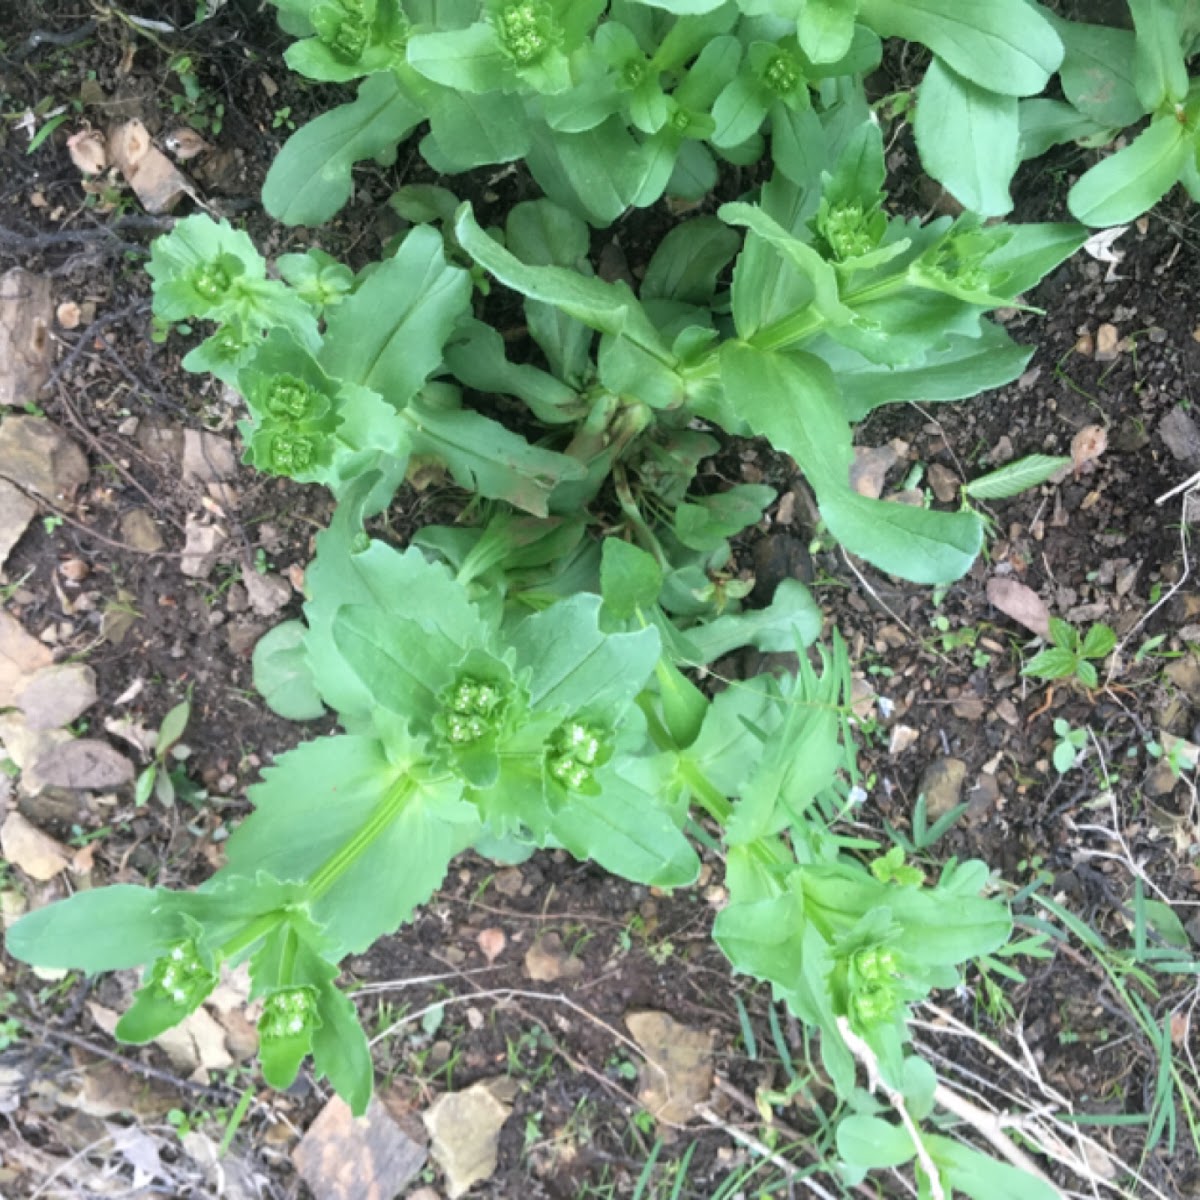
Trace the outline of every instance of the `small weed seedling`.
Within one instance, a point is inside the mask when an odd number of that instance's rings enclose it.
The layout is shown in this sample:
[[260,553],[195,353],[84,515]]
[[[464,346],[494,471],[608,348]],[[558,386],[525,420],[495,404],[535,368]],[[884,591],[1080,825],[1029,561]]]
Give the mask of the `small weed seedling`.
[[1098,675],[1095,663],[1104,661],[1116,646],[1116,633],[1107,625],[1099,622],[1090,628],[1085,637],[1064,620],[1052,616],[1049,623],[1049,632],[1052,645],[1035,656],[1022,671],[1024,675],[1048,681],[1066,678],[1075,679],[1090,691],[1098,686]]
[[1073,728],[1065,718],[1056,718],[1054,722],[1056,741],[1052,756],[1054,766],[1059,775],[1064,775],[1075,767],[1087,744],[1088,732],[1086,728]]
[[185,700],[168,711],[159,729],[152,760],[138,776],[135,789],[135,800],[138,806],[144,805],[152,794],[165,806],[173,805],[176,797],[176,784],[170,769],[170,758],[185,730],[191,715],[190,700]]

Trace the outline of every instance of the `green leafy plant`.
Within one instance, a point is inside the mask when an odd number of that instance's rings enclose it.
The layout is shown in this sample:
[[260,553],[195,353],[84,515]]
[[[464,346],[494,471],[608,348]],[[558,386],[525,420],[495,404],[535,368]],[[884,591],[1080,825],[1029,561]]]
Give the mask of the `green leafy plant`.
[[1103,146],[1148,117],[1150,122],[1130,137],[1128,143],[1085,172],[1068,193],[1069,209],[1078,220],[1093,226],[1112,226],[1132,221],[1157,203],[1179,182],[1193,199],[1200,199],[1197,152],[1200,147],[1200,88],[1189,75],[1189,63],[1200,47],[1200,17],[1194,5],[1173,0],[1128,0],[1133,30],[1069,21],[1047,14],[1066,50],[1059,70],[1064,100],[1038,98],[1021,101],[1022,156],[1033,158],[1060,141],[1076,141],[1087,146]]
[[352,165],[366,158],[393,158],[396,143],[428,119],[420,152],[440,175],[522,157],[547,195],[598,224],[608,224],[630,206],[650,205],[664,193],[696,199],[715,184],[719,160],[745,165],[769,153],[777,169],[797,183],[820,130],[818,115],[880,62],[881,38],[899,36],[925,45],[935,56],[918,90],[916,134],[925,167],[972,210],[991,216],[1011,210],[1007,187],[1018,161],[1018,97],[1039,94],[1063,60],[1062,43],[1051,22],[1026,0],[1000,0],[965,11],[952,0],[826,0],[785,5],[761,0],[585,0],[441,0],[275,0],[284,29],[302,37],[285,55],[291,68],[321,81],[363,80],[356,100],[323,115],[293,135],[272,168],[263,197],[269,210],[287,223],[316,224],[332,216],[350,194]]
[[1024,675],[1045,680],[1074,679],[1088,689],[1095,689],[1098,685],[1098,675],[1095,663],[1108,657],[1116,645],[1116,635],[1110,627],[1102,623],[1094,624],[1083,637],[1067,621],[1051,616],[1049,623],[1049,638],[1052,645],[1038,654],[1022,669]]

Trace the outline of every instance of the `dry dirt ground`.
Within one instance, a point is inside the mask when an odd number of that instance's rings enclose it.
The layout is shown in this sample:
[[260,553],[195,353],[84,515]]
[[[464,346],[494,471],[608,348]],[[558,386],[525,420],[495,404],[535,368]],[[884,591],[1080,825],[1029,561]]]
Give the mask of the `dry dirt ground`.
[[[889,491],[920,465],[923,485],[946,487],[1027,453],[1067,453],[1081,429],[1102,428],[1108,449],[1061,481],[991,505],[988,550],[968,579],[937,593],[879,578],[810,541],[802,481],[762,445],[727,446],[715,471],[767,481],[796,496],[739,545],[740,564],[763,584],[802,571],[859,662],[865,830],[914,836],[913,808],[922,794],[930,818],[966,806],[927,859],[980,855],[1012,883],[1024,934],[1042,931],[1044,895],[1082,926],[1041,953],[970,971],[966,987],[922,1011],[920,1038],[946,1075],[983,1110],[1016,1114],[1030,1148],[1086,1160],[1092,1181],[1060,1162],[1046,1168],[1074,1192],[1200,1197],[1192,1123],[1200,1116],[1196,977],[1155,970],[1156,933],[1136,945],[1138,896],[1168,902],[1200,946],[1195,743],[1200,742],[1200,587],[1190,574],[1188,501],[1155,501],[1200,469],[1192,380],[1200,353],[1200,219],[1176,197],[1118,239],[1115,264],[1079,254],[1030,298],[1045,314],[1007,314],[1010,331],[1039,350],[1018,384],[967,404],[890,412],[867,423],[858,440],[891,459]],[[65,145],[70,134],[137,116],[160,142],[181,125],[200,133],[209,149],[184,165],[205,204],[249,228],[266,255],[303,244],[303,235],[271,225],[255,202],[267,165],[289,131],[336,94],[289,76],[270,14],[235,0],[195,27],[191,0],[125,6],[125,14],[176,24],[177,34],[131,24],[109,8],[46,0],[0,13],[0,270],[19,265],[50,282],[55,367],[32,412],[82,452],[87,469],[58,499],[45,499],[4,563],[4,609],[55,659],[93,670],[96,698],[71,719],[71,733],[102,741],[136,772],[148,763],[137,739],[190,696],[175,806],[135,802],[131,784],[29,787],[24,775],[4,789],[2,807],[54,842],[8,855],[0,879],[5,919],[66,889],[123,880],[188,885],[210,874],[259,768],[302,734],[266,712],[251,688],[249,654],[258,635],[299,608],[302,571],[331,508],[323,493],[264,478],[237,464],[236,413],[214,387],[178,368],[188,338],[151,339],[145,245],[170,219],[147,217],[119,180],[87,188]],[[691,892],[657,896],[557,854],[510,869],[467,856],[414,925],[352,962],[392,1135],[427,1140],[422,1118],[439,1097],[487,1079],[505,1107],[496,1170],[472,1194],[499,1197],[799,1196],[828,1143],[833,1100],[807,1062],[804,1036],[763,989],[732,977],[708,935],[721,896],[719,860]],[[5,958],[0,968],[0,1195],[308,1197],[295,1154],[328,1097],[308,1081],[279,1096],[262,1086],[236,996],[183,1046],[120,1047],[107,1034],[133,980],[39,977]],[[1110,624],[1120,643],[1094,691],[1022,677],[1036,639],[988,601],[989,580],[1022,581],[1075,627]],[[716,1069],[705,1111],[683,1130],[657,1127],[638,1100],[643,1054],[625,1022],[631,1012],[663,1009],[698,1035],[693,1055]],[[402,151],[397,168],[362,170],[354,204],[320,237],[325,248],[360,266],[395,228],[383,202],[413,161]],[[1026,170],[1017,218],[1061,219],[1066,188],[1083,163],[1072,152]],[[670,216],[658,208],[597,235],[596,248],[637,270]],[[459,504],[450,488],[405,497],[388,518],[393,538]],[[921,212],[929,202],[901,135],[893,145],[897,205]],[[214,531],[207,570],[182,573],[188,528]],[[454,185],[485,203],[522,182],[483,177]],[[1078,761],[1060,775],[1052,752],[1074,730]],[[411,1182],[442,1196],[443,1178],[430,1163]],[[1061,1119],[1087,1113],[1087,1154]],[[30,153],[31,137],[64,116]]]

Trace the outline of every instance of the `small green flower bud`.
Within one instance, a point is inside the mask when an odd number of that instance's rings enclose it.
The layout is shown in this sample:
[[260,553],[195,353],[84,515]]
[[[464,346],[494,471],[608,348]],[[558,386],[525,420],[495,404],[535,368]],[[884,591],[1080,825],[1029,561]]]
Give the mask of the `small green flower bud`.
[[449,688],[443,700],[444,708],[442,720],[446,735],[452,743],[460,745],[476,741],[498,730],[504,707],[505,698],[500,688],[492,683],[465,675]]
[[232,281],[229,273],[221,262],[203,265],[195,270],[191,278],[193,288],[203,299],[211,303],[217,303],[230,288]]
[[494,22],[505,52],[521,67],[532,66],[544,57],[560,40],[558,27],[553,10],[546,0],[525,0],[502,6],[495,15]]
[[315,439],[309,435],[285,430],[274,437],[271,443],[271,469],[279,474],[292,475],[309,470],[317,462],[317,444]]
[[194,940],[180,941],[172,946],[165,955],[154,963],[144,983],[145,990],[179,1007],[194,1008],[216,986],[217,978],[202,959]]
[[764,86],[775,95],[782,98],[793,93],[803,77],[800,66],[794,56],[785,50],[781,50],[770,59],[760,77]]
[[851,998],[852,1015],[859,1026],[864,1028],[884,1023],[892,1018],[895,1012],[897,1000],[894,990],[887,986],[857,991]]
[[570,721],[559,728],[550,740],[550,751],[547,758],[548,769],[551,776],[570,790],[577,791],[584,790],[593,780],[595,770],[605,757],[606,744],[601,734],[589,726],[579,721]]
[[310,20],[319,37],[337,57],[349,62],[355,62],[361,57],[370,39],[372,13],[361,0],[328,0],[315,6],[310,15]]
[[312,414],[316,406],[311,388],[305,382],[291,375],[281,375],[272,380],[267,390],[265,408],[272,417],[282,421],[299,421]]
[[317,1018],[315,994],[311,988],[302,987],[276,992],[267,997],[258,1025],[259,1035],[263,1042],[299,1037],[314,1027]]
[[854,959],[854,967],[859,979],[872,988],[888,984],[899,972],[899,966],[896,954],[890,947],[876,946],[858,952]]

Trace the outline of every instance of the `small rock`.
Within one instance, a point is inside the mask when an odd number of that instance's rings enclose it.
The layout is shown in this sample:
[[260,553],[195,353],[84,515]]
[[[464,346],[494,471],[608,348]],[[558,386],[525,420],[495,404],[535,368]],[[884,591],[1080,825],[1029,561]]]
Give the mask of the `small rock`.
[[562,978],[571,979],[578,978],[583,972],[583,963],[579,958],[568,953],[562,945],[560,935],[552,931],[539,938],[526,953],[524,961],[525,970],[531,980],[539,982],[552,982]]
[[134,508],[124,513],[119,520],[122,540],[135,549],[148,554],[157,553],[163,549],[164,541],[160,532],[151,515],[146,510]]
[[24,712],[28,728],[36,730],[45,730],[69,725],[97,701],[96,675],[91,667],[81,664],[60,664],[44,668],[25,679],[15,693],[16,705]]
[[1095,343],[1095,360],[1099,362],[1112,361],[1118,356],[1120,336],[1116,327],[1108,322],[1100,325],[1097,331]]
[[980,773],[974,786],[967,795],[968,809],[966,816],[969,823],[978,824],[986,820],[997,808],[1002,794],[999,784],[995,776],[985,771]]
[[955,501],[958,497],[961,483],[957,474],[942,464],[935,463],[930,465],[927,472],[929,484],[939,502],[948,503]]
[[920,735],[918,730],[903,724],[897,724],[891,731],[889,742],[889,753],[894,757],[898,756],[911,747],[918,741]]
[[1195,705],[1200,707],[1200,658],[1192,652],[1184,657],[1174,660],[1165,667],[1164,673],[1165,678]]
[[181,572],[187,576],[200,579],[206,578],[214,568],[228,539],[228,535],[217,526],[202,524],[198,517],[189,517],[185,529],[186,542],[180,562]]
[[90,790],[102,790],[121,786],[133,782],[134,768],[127,759],[106,742],[91,738],[72,739],[58,748],[47,760],[38,760],[36,767],[38,774],[51,786]]
[[51,422],[45,418],[23,415],[6,417],[0,424],[0,475],[27,491],[57,503],[69,502],[77,490],[87,482],[89,474],[86,458],[75,444]]
[[32,878],[40,882],[49,881],[69,866],[70,854],[64,846],[38,829],[17,811],[11,811],[0,828],[0,846],[6,860],[18,867]]
[[6,479],[0,479],[0,568],[2,568],[9,555],[37,513],[37,504],[20,489]]
[[183,429],[158,420],[150,419],[139,422],[136,432],[136,442],[143,452],[157,465],[164,468],[176,468],[181,460],[183,451]]
[[228,440],[208,431],[185,429],[183,433],[181,458],[184,483],[209,484],[223,482],[233,477],[237,469],[237,462],[232,445]]
[[422,1116],[431,1138],[430,1153],[446,1176],[446,1194],[452,1200],[462,1195],[475,1183],[489,1178],[497,1168],[499,1134],[511,1111],[510,1106],[502,1102],[485,1083],[479,1082],[460,1092],[442,1095]]
[[47,647],[27,632],[21,624],[4,609],[0,607],[0,708],[14,707],[16,693],[29,676],[51,664],[54,658]]
[[873,499],[878,499],[882,493],[888,471],[900,460],[897,452],[890,444],[878,448],[854,447],[854,458],[850,471],[850,485],[859,495]]
[[242,580],[250,607],[258,616],[271,617],[290,602],[292,595],[290,584],[280,575],[272,573],[260,573],[252,565],[246,564],[243,569]]
[[967,767],[964,761],[950,757],[936,760],[927,767],[920,782],[919,793],[924,796],[926,812],[929,822],[935,822],[958,805],[964,785]]
[[518,867],[507,867],[497,872],[493,880],[493,886],[502,894],[510,897],[514,897],[520,894],[524,881],[522,873]]
[[1182,408],[1177,406],[1163,418],[1158,427],[1158,433],[1173,456],[1179,461],[1192,466],[1200,465],[1200,428],[1193,419]]
[[189,182],[172,164],[168,158],[151,143],[149,132],[140,120],[133,119],[111,130],[108,139],[108,146],[112,162],[126,179],[147,212],[154,214],[165,212],[173,208],[185,194],[190,194],[193,190]]
[[1012,442],[1008,435],[1002,435],[998,440],[995,446],[985,457],[986,462],[998,466],[1013,460],[1015,453]]
[[713,1034],[686,1027],[664,1012],[644,1011],[628,1013],[625,1018],[627,1028],[646,1056],[647,1062],[640,1068],[638,1099],[650,1114],[667,1126],[686,1123],[693,1115],[696,1105],[706,1101],[712,1086],[714,1042]]
[[16,267],[0,276],[0,406],[11,407],[34,403],[50,372],[53,350],[50,334],[54,312],[49,279]]
[[490,964],[502,953],[508,941],[503,930],[495,927],[483,929],[477,936],[477,943],[486,960]]

